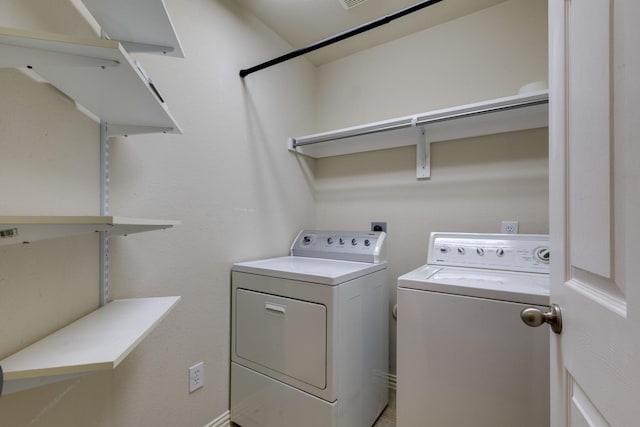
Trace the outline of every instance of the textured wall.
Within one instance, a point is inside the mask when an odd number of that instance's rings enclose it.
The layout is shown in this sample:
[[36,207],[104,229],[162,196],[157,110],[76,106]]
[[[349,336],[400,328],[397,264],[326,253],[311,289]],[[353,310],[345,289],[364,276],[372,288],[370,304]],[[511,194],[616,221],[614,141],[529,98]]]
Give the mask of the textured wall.
[[[298,229],[310,226],[314,221],[312,178],[313,162],[299,159],[285,149],[286,137],[312,126],[315,69],[303,58],[251,76],[243,83],[237,71],[287,50],[289,46],[259,22],[236,7],[233,1],[196,0],[187,2],[172,0],[165,1],[186,53],[185,59],[138,55],[185,134],[133,136],[111,140],[111,214],[132,217],[178,219],[183,223],[174,229],[111,239],[111,298],[181,295],[183,300],[116,370],[0,397],[0,426],[202,426],[228,410],[230,266],[235,261],[285,254]],[[0,215],[99,214],[99,125],[76,109],[75,104],[48,84],[38,83],[16,70],[0,70],[0,147],[4,156],[0,173]],[[94,235],[0,248],[0,359],[92,310],[98,305],[98,241]],[[0,25],[92,37],[96,34],[74,5],[66,0],[10,0],[0,5]],[[199,361],[205,361],[205,387],[189,396],[186,368]]]

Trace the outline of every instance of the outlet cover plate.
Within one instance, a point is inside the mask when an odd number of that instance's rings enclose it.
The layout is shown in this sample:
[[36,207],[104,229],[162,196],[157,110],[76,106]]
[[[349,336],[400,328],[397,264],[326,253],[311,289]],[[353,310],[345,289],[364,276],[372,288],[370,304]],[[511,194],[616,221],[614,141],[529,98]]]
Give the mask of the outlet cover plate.
[[200,362],[195,365],[189,368],[189,392],[191,393],[200,388],[204,386],[204,366],[203,362]]
[[518,234],[519,232],[519,225],[518,221],[502,221],[501,226],[501,233],[506,234]]
[[386,233],[387,229],[387,223],[385,222],[371,222],[371,231],[382,231]]

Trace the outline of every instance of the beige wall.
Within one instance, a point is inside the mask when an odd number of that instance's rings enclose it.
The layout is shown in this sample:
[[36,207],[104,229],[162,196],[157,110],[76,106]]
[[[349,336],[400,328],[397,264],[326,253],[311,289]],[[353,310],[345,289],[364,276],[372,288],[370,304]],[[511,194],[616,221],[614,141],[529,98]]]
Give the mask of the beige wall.
[[[461,18],[349,56],[318,67],[317,86],[318,91],[317,132],[349,126],[515,94],[522,85],[537,80],[547,80],[547,0],[510,0],[495,6]],[[420,13],[429,13],[427,9]]]
[[[395,281],[398,276],[425,263],[428,238],[430,231],[499,232],[501,220],[518,220],[523,233],[548,233],[548,141],[546,129],[535,130],[432,144],[431,180],[415,180],[415,148],[404,148],[321,159],[316,163],[316,215],[318,228],[368,229],[370,221],[388,221],[388,256],[391,272],[391,305],[395,300]],[[511,0],[459,19],[350,56],[318,68],[318,121],[317,132],[516,94],[521,86],[532,81],[547,81],[547,0]],[[395,322],[391,320],[391,371],[395,370]]]
[[[135,136],[111,141],[111,213],[116,215],[183,220],[181,225],[171,230],[111,239],[111,298],[181,295],[183,300],[116,370],[0,397],[0,425],[13,427],[126,426],[202,426],[228,410],[229,316],[230,265],[235,261],[284,254],[299,229],[314,223],[312,176],[314,162],[298,159],[283,147],[290,132],[301,133],[313,126],[315,69],[303,58],[248,77],[243,85],[238,71],[291,48],[276,35],[228,0],[170,0],[166,2],[186,54],[186,59],[138,56],[159,87],[184,134]],[[0,170],[0,215],[99,214],[99,125],[78,111],[73,103],[48,84],[37,83],[17,70],[0,70],[0,148],[3,158]],[[94,235],[0,248],[0,359],[98,307],[98,241]],[[96,37],[92,28],[67,0],[6,0],[0,6],[0,25]],[[205,387],[189,396],[186,369],[197,361],[205,361]]]

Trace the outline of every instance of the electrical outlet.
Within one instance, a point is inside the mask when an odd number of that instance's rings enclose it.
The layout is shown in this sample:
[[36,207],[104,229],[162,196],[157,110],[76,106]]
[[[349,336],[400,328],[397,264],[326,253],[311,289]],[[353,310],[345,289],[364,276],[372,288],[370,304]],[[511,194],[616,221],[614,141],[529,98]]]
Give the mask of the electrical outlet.
[[203,362],[200,362],[195,365],[189,368],[189,391],[190,393],[204,386],[204,366]]
[[381,231],[386,232],[387,230],[387,223],[385,222],[371,222],[371,231]]
[[518,221],[502,221],[501,226],[501,233],[506,234],[518,234],[519,230],[519,225]]

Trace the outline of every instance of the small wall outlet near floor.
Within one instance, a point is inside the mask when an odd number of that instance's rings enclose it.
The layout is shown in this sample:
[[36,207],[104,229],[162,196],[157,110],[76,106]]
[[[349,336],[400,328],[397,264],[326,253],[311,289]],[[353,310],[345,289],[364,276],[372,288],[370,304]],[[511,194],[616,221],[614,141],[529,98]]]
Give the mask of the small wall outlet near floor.
[[204,366],[203,362],[200,362],[195,365],[189,368],[189,392],[191,393],[200,388],[204,386]]
[[518,221],[502,221],[501,226],[501,233],[506,234],[518,234],[519,230],[519,225]]

